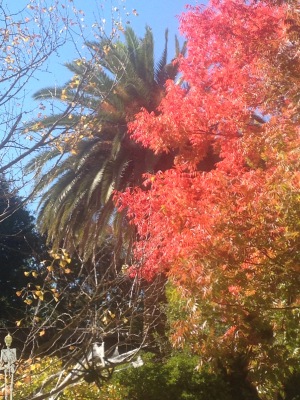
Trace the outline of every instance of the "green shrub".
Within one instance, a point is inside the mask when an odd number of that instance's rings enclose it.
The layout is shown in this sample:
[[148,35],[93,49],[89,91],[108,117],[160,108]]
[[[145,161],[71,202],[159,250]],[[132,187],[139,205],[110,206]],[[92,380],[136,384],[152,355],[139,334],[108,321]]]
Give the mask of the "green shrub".
[[196,369],[197,363],[197,359],[188,355],[180,354],[171,357],[164,362],[155,359],[153,355],[145,353],[142,357],[145,363],[144,366],[136,369],[131,368],[115,373],[114,381],[125,388],[127,393],[123,400],[232,400],[230,395],[228,386],[221,377],[203,370],[199,371]]

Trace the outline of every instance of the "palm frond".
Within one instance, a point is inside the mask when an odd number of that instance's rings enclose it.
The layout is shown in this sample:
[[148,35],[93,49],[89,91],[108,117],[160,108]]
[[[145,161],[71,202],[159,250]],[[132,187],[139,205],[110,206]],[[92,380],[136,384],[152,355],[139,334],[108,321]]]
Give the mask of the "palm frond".
[[155,79],[158,84],[159,85],[163,86],[165,84],[166,80],[166,73],[165,68],[167,64],[168,48],[168,29],[166,29],[165,32],[165,43],[163,52],[160,59],[156,65],[155,72]]
[[[85,120],[89,125],[92,137],[84,137],[77,145],[75,154],[68,153],[68,146],[65,147],[66,155],[50,150],[48,154],[41,154],[28,164],[28,170],[33,172],[36,167],[39,174],[35,191],[41,193],[38,221],[41,231],[47,233],[48,239],[55,246],[59,246],[63,243],[71,252],[77,250],[83,257],[88,257],[99,248],[109,235],[115,234],[118,227],[116,241],[119,247],[128,232],[129,239],[133,234],[126,221],[125,214],[116,212],[113,197],[114,190],[123,191],[126,187],[140,184],[144,173],[148,171],[154,171],[160,158],[131,140],[127,132],[127,122],[133,119],[136,113],[143,107],[150,111],[157,109],[165,90],[165,81],[172,76],[176,76],[178,67],[167,63],[168,53],[168,30],[166,30],[164,50],[158,63],[154,65],[154,43],[152,31],[147,26],[144,37],[138,38],[132,28],[128,27],[124,33],[125,42],[118,41],[113,43],[108,39],[103,39],[98,43],[88,41],[87,45],[94,56],[94,62],[83,60],[75,60],[65,66],[75,75],[64,87],[43,89],[35,94],[36,99],[68,101],[76,94],[78,107],[74,111],[71,119],[62,115],[49,116],[42,121],[49,127],[54,123],[59,128],[82,130],[80,123],[83,109],[85,114]],[[179,41],[175,37],[175,57],[180,53]]]

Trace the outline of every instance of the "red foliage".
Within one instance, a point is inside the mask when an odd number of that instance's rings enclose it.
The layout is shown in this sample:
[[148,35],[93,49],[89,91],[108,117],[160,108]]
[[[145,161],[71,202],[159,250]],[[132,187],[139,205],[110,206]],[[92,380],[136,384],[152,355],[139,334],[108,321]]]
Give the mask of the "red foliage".
[[[143,269],[143,274],[149,278],[159,271],[166,271],[175,276],[178,267],[181,281],[199,273],[199,255],[205,256],[217,238],[216,227],[232,217],[232,213],[239,213],[260,195],[255,189],[262,187],[266,174],[251,168],[265,161],[266,129],[272,130],[278,121],[256,127],[250,120],[255,109],[264,112],[264,105],[270,103],[269,90],[265,86],[265,77],[270,71],[270,60],[276,58],[285,35],[284,7],[271,7],[264,3],[247,4],[242,1],[215,1],[203,12],[200,7],[193,8],[181,18],[182,30],[188,38],[188,58],[181,61],[181,70],[189,89],[182,88],[170,81],[167,95],[160,105],[158,115],[143,110],[130,125],[133,138],[157,152],[176,151],[176,168],[146,179],[147,190],[136,189],[120,195],[119,204],[129,209],[128,214],[138,229],[139,240],[136,244],[136,258]],[[206,157],[211,145],[222,159],[210,173],[197,172],[198,164]],[[281,116],[282,124],[288,123]],[[186,265],[184,273],[182,264]]]
[[195,169],[199,161],[205,157],[210,142],[217,142],[214,146],[220,147],[224,158],[232,153],[232,141],[239,137],[248,126],[251,113],[262,105],[269,93],[265,85],[265,76],[268,72],[271,58],[276,57],[285,31],[284,20],[284,7],[271,7],[262,3],[248,5],[241,1],[215,2],[203,12],[200,7],[193,8],[181,17],[181,28],[188,40],[188,58],[181,61],[181,69],[184,79],[189,84],[186,90],[169,81],[167,96],[159,108],[159,115],[149,114],[144,109],[130,126],[133,138],[157,152],[175,150],[179,151],[177,163],[184,163]]
[[[300,25],[298,14],[289,6],[266,2],[234,0],[213,0],[207,8],[191,7],[181,18],[181,28],[188,40],[188,57],[180,61],[182,77],[185,83],[183,88],[169,81],[167,94],[156,113],[141,111],[130,125],[132,137],[157,153],[171,151],[176,155],[174,168],[162,173],[146,177],[144,188],[136,188],[117,195],[117,206],[128,209],[128,216],[137,229],[138,239],[135,245],[135,263],[133,270],[149,280],[159,273],[166,273],[182,292],[202,305],[202,309],[190,308],[188,319],[175,323],[177,331],[173,342],[181,342],[181,330],[197,337],[194,348],[204,354],[201,337],[209,348],[208,334],[203,333],[209,324],[202,314],[204,309],[211,320],[210,335],[220,338],[210,344],[212,352],[227,339],[229,348],[233,332],[236,341],[240,341],[244,350],[246,339],[249,346],[270,338],[269,329],[264,327],[264,319],[268,317],[271,331],[279,329],[276,338],[280,338],[280,327],[295,329],[293,316],[278,323],[279,314],[271,317],[269,311],[298,305],[300,252],[299,234],[300,200],[300,152],[299,107],[300,65],[299,47],[300,37],[296,28]],[[211,154],[211,149],[220,159],[209,171],[201,169],[201,165]],[[248,310],[255,310],[255,322],[264,334],[251,330],[245,320],[253,313]],[[215,320],[211,315],[218,315],[219,335],[213,333]]]

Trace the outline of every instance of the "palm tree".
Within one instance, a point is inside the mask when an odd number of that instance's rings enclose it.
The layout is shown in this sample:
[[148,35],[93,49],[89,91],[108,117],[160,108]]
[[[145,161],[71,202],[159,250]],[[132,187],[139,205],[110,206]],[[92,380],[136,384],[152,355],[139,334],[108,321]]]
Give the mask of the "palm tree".
[[[94,254],[101,243],[114,230],[120,233],[115,237],[116,248],[121,248],[124,231],[130,238],[130,230],[123,215],[116,213],[113,198],[113,190],[123,191],[126,187],[141,184],[143,173],[171,167],[173,160],[172,156],[157,156],[130,139],[127,130],[127,124],[142,107],[150,111],[155,111],[165,93],[165,84],[168,79],[175,79],[178,71],[177,64],[167,62],[168,30],[165,35],[165,46],[160,60],[156,66],[154,62],[154,44],[151,29],[146,27],[145,36],[140,40],[132,29],[128,27],[124,32],[125,42],[118,41],[114,43],[105,38],[99,43],[86,43],[93,55],[92,61],[76,60],[65,65],[76,75],[63,87],[43,89],[35,94],[35,99],[50,99],[54,98],[71,103],[77,95],[77,112],[70,116],[56,115],[43,120],[43,125],[48,128],[54,122],[69,132],[67,139],[40,154],[32,160],[28,167],[29,171],[38,170],[39,174],[36,186],[36,193],[44,192],[41,197],[38,221],[41,232],[47,234],[48,240],[54,248],[63,245],[71,252],[75,250],[86,258]],[[175,36],[175,57],[185,53],[185,45],[180,49],[178,40]],[[46,165],[50,165],[49,170],[45,171]],[[79,86],[82,94],[78,96]],[[77,141],[74,146],[74,137]]]

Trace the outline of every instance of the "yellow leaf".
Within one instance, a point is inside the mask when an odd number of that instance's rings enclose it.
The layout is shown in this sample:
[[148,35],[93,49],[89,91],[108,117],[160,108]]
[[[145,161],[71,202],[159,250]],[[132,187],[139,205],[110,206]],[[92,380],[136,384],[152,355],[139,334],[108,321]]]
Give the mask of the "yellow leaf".
[[36,292],[35,290],[35,295],[41,300],[43,300],[44,299],[43,292],[38,290]]
[[105,45],[103,48],[103,50],[106,56],[108,54],[110,50],[111,50],[109,45]]
[[60,255],[56,253],[52,250],[50,251],[49,252],[49,253],[54,260],[59,259],[60,259]]
[[34,124],[31,128],[31,130],[36,131],[37,131],[43,128],[44,127],[42,123],[40,122],[38,122]]
[[52,266],[48,266],[47,269],[50,273],[51,272],[54,271],[54,267],[51,265]]
[[43,330],[39,332],[39,336],[41,336],[45,335],[45,331],[43,328]]
[[255,295],[256,291],[255,289],[251,290],[247,290],[246,289],[245,294],[247,297]]
[[61,257],[65,260],[70,260],[68,261],[66,262],[71,262],[71,259],[69,253],[65,250],[67,249],[61,249],[63,254],[63,257]]
[[65,271],[66,274],[68,274],[72,272],[70,268],[66,268]]
[[56,292],[57,293],[53,293],[53,297],[56,302],[60,301],[59,300],[60,294]]
[[27,278],[30,274],[30,272],[29,271],[25,271],[24,274]]
[[122,265],[122,270],[121,268],[122,273],[124,273],[125,274],[128,269],[129,266],[127,264],[123,264],[125,265]]
[[19,320],[17,321],[16,322],[16,326],[19,327],[21,325],[22,321],[23,320]]
[[39,274],[35,271],[34,272],[33,270],[32,275],[35,279],[38,275]]
[[28,299],[24,300],[25,303],[29,305],[31,305],[32,304],[32,300],[31,299]]
[[63,89],[62,92],[61,96],[61,100],[66,100],[67,99],[66,90],[67,89]]
[[59,265],[60,267],[65,268],[65,267],[67,264],[68,263],[64,260],[60,260]]
[[16,294],[19,298],[22,294],[22,291],[17,291]]

